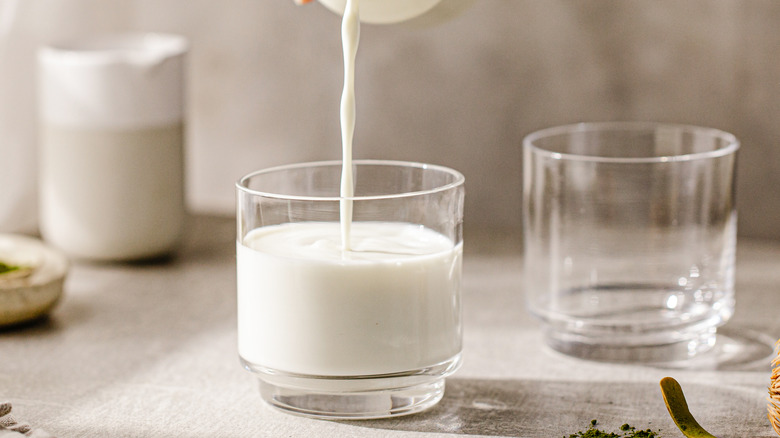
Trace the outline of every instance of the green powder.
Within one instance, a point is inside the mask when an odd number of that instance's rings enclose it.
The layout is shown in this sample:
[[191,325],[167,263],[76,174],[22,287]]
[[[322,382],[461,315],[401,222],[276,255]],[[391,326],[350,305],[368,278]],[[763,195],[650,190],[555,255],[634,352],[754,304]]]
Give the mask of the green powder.
[[0,274],[2,274],[14,271],[21,269],[17,266],[9,265],[0,261]]
[[620,433],[608,432],[602,431],[596,428],[598,421],[594,419],[592,420],[589,428],[585,431],[580,431],[567,437],[565,436],[562,438],[660,438],[660,435],[656,432],[649,429],[643,430],[636,430],[636,428],[627,424],[623,424],[620,428]]

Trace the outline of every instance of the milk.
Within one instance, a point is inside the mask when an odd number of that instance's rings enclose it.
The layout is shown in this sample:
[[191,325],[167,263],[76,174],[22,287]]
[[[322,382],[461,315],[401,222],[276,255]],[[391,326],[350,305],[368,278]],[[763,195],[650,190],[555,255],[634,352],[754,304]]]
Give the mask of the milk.
[[460,283],[463,246],[444,235],[420,225],[403,222],[353,222],[353,203],[362,201],[355,198],[352,155],[355,120],[355,63],[360,31],[359,0],[346,0],[342,25],[344,80],[340,109],[342,160],[338,222],[293,222],[255,228],[239,238],[237,248],[238,348],[241,358],[249,368],[270,376],[282,374],[337,377],[378,376],[400,373],[411,375],[424,374],[437,365],[451,366],[461,351]]
[[342,140],[342,169],[340,193],[341,197],[340,206],[341,240],[343,250],[348,251],[351,245],[350,232],[352,217],[353,202],[351,199],[354,195],[354,182],[352,166],[352,152],[356,110],[354,84],[355,80],[355,62],[359,41],[360,25],[359,0],[348,0],[346,6],[342,23],[342,38],[344,69],[344,81],[340,109],[340,116]]
[[237,246],[238,345],[240,355],[246,362],[273,370],[298,374],[328,376],[355,376],[394,373],[418,370],[453,359],[461,350],[460,288],[462,248],[443,235],[421,226],[406,223],[356,222],[352,224],[352,250],[346,254],[341,247],[340,223],[306,222],[270,226],[252,230]]

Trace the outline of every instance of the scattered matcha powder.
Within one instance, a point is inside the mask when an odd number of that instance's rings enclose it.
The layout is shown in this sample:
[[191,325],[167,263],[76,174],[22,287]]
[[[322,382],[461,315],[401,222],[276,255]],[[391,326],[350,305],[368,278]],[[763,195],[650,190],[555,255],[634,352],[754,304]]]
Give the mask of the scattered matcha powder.
[[0,274],[2,274],[14,271],[21,269],[17,266],[9,265],[0,261]]
[[660,435],[656,432],[649,429],[643,430],[636,430],[636,428],[627,424],[623,424],[620,428],[621,434],[602,431],[596,428],[598,421],[594,419],[591,421],[590,426],[586,431],[580,431],[567,437],[565,436],[562,438],[660,438]]

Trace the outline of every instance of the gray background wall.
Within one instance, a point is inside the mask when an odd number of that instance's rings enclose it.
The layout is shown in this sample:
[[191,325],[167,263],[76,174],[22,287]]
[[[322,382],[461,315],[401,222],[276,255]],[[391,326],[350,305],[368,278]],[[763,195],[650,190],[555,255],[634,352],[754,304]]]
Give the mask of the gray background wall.
[[[458,168],[467,176],[467,225],[471,227],[520,230],[521,139],[530,132],[553,125],[585,121],[620,120],[650,120],[704,125],[731,131],[743,141],[739,164],[738,198],[741,235],[780,238],[780,1],[769,0],[477,0],[475,5],[459,18],[434,28],[363,26],[357,73],[358,120],[355,142],[355,157],[426,161]],[[188,185],[190,206],[197,211],[233,213],[233,182],[242,174],[262,167],[305,160],[340,158],[338,107],[342,77],[339,18],[317,4],[295,7],[290,0],[24,0],[18,11],[10,52],[0,66],[15,84],[0,104],[0,129],[5,118],[6,138],[20,139],[27,156],[34,139],[33,49],[42,42],[111,30],[151,30],[181,33],[191,38],[190,103]]]

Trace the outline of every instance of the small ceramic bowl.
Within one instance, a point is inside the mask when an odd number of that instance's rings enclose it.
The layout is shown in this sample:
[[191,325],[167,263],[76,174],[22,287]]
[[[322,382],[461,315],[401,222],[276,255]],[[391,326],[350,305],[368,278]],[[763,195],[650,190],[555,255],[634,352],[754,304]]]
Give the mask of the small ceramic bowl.
[[[39,318],[46,314],[57,304],[63,293],[63,285],[69,266],[68,259],[60,252],[46,245],[42,241],[30,237],[12,234],[0,234],[0,271],[0,321],[0,327],[13,325]],[[5,266],[17,268],[6,272]]]

